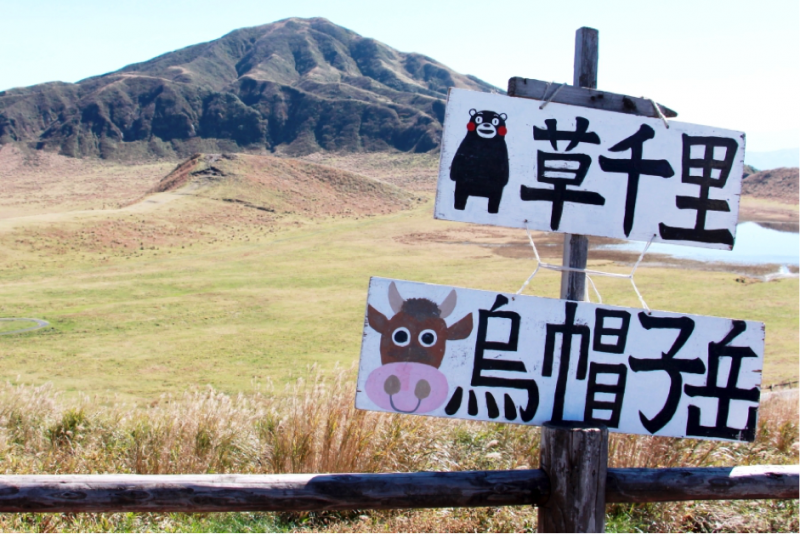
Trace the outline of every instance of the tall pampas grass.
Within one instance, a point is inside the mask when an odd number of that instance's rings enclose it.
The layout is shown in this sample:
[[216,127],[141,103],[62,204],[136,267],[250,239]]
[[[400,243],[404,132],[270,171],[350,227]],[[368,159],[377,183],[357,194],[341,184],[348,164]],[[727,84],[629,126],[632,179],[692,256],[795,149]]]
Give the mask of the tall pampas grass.
[[[312,369],[306,377],[282,392],[266,387],[251,395],[231,395],[210,389],[200,389],[177,396],[164,395],[149,405],[99,404],[89,397],[67,401],[50,386],[0,385],[0,468],[4,474],[113,473],[159,474],[218,473],[314,473],[537,468],[540,430],[533,427],[461,421],[363,411],[354,409],[354,370],[340,370],[328,377]],[[796,392],[766,394],[760,410],[758,439],[751,444],[611,434],[609,445],[609,467],[679,467],[798,463],[798,400]],[[533,511],[510,508],[486,510],[429,510],[359,514],[286,514],[272,517],[272,527],[323,530],[516,530],[533,528]],[[797,528],[797,507],[794,501],[783,508],[758,502],[770,509],[747,517],[747,509],[718,503],[609,506],[610,523],[622,529],[691,530],[709,528],[708,517],[726,517],[716,522],[733,530]],[[127,514],[60,516],[58,529],[93,530],[158,530],[164,518],[145,514],[132,523]],[[27,524],[20,516],[0,515],[0,527],[15,530],[39,529],[40,517]],[[198,529],[197,520],[178,517],[170,529]]]

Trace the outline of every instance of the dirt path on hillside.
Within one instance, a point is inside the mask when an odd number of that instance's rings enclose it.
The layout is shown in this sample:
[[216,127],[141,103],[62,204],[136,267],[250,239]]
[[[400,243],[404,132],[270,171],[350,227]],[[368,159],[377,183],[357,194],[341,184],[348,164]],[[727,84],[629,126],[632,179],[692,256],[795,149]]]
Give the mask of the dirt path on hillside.
[[111,215],[130,213],[146,213],[151,212],[175,200],[191,194],[190,186],[178,191],[152,194],[141,200],[122,208],[91,210],[82,210],[32,215],[0,219],[0,231],[7,231],[31,225],[65,223],[71,222],[104,219]]

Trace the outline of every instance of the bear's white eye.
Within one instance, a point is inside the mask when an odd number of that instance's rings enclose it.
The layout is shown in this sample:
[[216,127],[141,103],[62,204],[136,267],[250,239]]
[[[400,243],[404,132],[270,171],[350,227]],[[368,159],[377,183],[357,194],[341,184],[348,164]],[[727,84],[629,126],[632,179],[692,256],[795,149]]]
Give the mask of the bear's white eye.
[[492,121],[492,123],[494,126],[498,126],[499,124],[499,120],[498,118],[494,118]]
[[436,332],[430,329],[426,329],[421,332],[418,338],[421,345],[425,347],[430,347],[434,345],[437,341],[437,337]]
[[477,124],[481,124],[483,122],[483,118],[479,116],[475,117],[475,123]]
[[398,346],[403,347],[409,345],[411,338],[410,333],[408,329],[404,327],[399,327],[393,332],[392,337],[393,342]]

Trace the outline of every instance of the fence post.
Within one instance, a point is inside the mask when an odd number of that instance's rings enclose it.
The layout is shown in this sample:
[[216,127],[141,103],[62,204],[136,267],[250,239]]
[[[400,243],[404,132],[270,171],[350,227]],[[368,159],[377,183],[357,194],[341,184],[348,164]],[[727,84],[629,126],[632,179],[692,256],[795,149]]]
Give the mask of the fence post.
[[[542,431],[540,455],[540,466],[548,475],[551,487],[550,497],[545,504],[538,507],[538,532],[604,532],[605,522],[605,492],[608,456],[608,431],[603,425],[587,425],[580,422],[564,421],[555,423],[546,423]],[[582,27],[576,31],[573,86],[596,89],[598,64],[598,30]],[[564,234],[563,265],[578,269],[586,269],[588,252],[588,239],[582,235]],[[585,300],[585,273],[565,271],[562,274],[561,299],[580,301]]]
[[603,425],[589,425],[578,422],[566,421],[559,423],[546,423],[542,429],[540,457],[540,467],[548,476],[550,483],[550,496],[545,504],[538,507],[538,532],[604,532],[608,447],[608,431]]

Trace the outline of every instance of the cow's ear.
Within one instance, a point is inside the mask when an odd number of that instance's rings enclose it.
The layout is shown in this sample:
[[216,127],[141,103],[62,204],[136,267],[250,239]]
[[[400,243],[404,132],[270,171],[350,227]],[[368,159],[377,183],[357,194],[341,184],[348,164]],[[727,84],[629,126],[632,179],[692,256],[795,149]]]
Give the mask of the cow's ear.
[[369,325],[376,331],[383,334],[388,324],[388,319],[382,314],[370,305],[368,305],[367,316]]
[[458,340],[467,338],[471,334],[473,327],[473,323],[472,314],[470,313],[457,322],[447,328],[447,340]]
[[447,318],[453,311],[457,303],[457,296],[455,288],[448,295],[444,300],[440,306],[439,304],[440,316],[442,319]]
[[400,312],[405,301],[400,294],[394,282],[391,282],[388,292],[388,299],[391,307],[395,314]]

